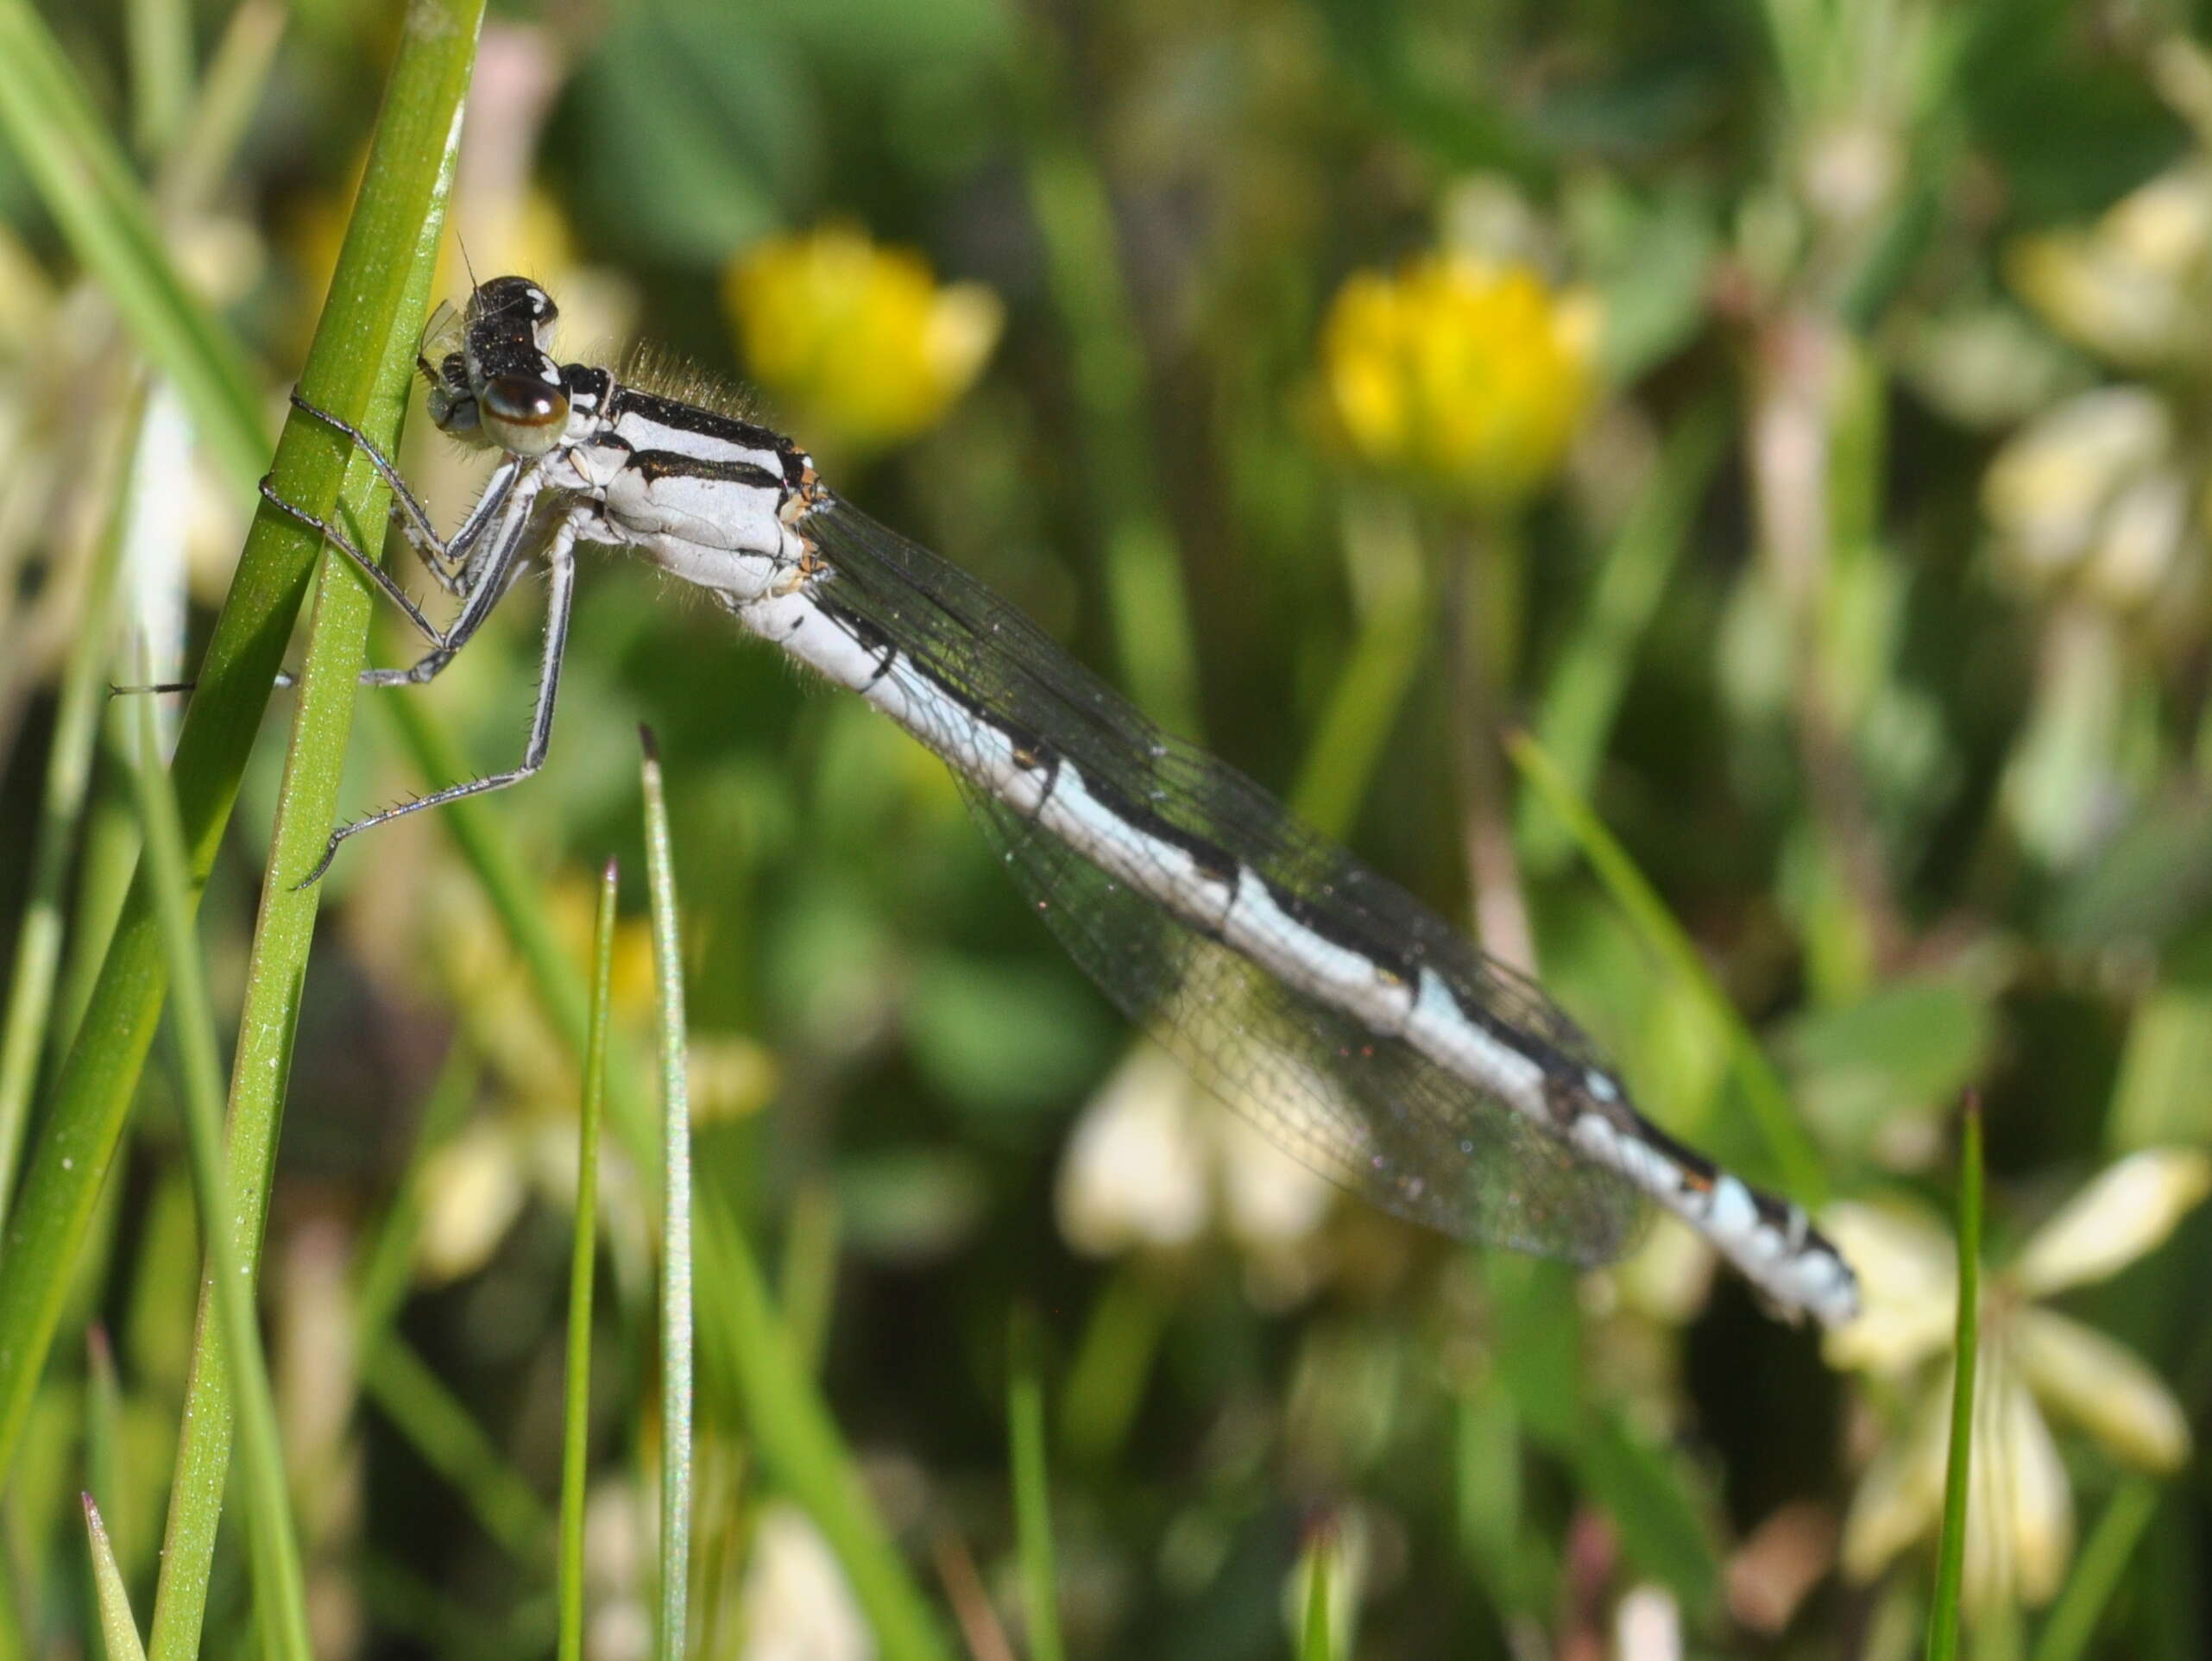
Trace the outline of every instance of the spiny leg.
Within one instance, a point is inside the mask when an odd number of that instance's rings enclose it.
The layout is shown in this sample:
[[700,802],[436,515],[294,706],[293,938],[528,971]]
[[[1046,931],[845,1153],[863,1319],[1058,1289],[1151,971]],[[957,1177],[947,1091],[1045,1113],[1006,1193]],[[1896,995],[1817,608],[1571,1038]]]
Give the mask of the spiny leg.
[[[406,667],[369,667],[358,671],[358,684],[381,688],[428,685],[457,655],[527,568],[518,557],[520,543],[510,538],[487,567],[482,581],[470,589],[468,605],[446,633],[445,642]],[[296,678],[288,672],[280,674],[279,687],[293,685]]]
[[392,490],[392,511],[401,518],[407,539],[438,582],[451,592],[457,592],[457,574],[465,559],[465,549],[457,549],[439,535],[425,507],[401,477],[396,467],[367,434],[346,419],[309,401],[295,387],[289,399],[294,407],[340,433],[362,451]]
[[425,637],[441,648],[446,644],[446,634],[432,623],[394,578],[378,563],[362,552],[338,526],[293,504],[277,493],[267,475],[258,487],[262,499],[287,516],[313,530],[343,555],[400,608]]
[[[545,556],[549,575],[548,609],[539,674],[529,736],[520,764],[511,770],[443,788],[429,795],[368,816],[334,830],[319,862],[295,887],[305,890],[326,872],[342,842],[371,827],[405,815],[507,787],[532,777],[542,765],[548,752],[561,664],[568,629],[574,576],[573,547],[579,529],[573,519],[564,521]],[[425,671],[423,679],[432,677],[451,656],[447,651],[439,663]],[[441,655],[435,651],[425,658],[425,664]],[[486,582],[484,588],[503,587],[501,583]]]
[[[262,497],[285,514],[310,526],[334,544],[401,607],[433,645],[432,651],[407,668],[365,668],[358,673],[359,684],[380,687],[427,684],[472,637],[521,570],[516,557],[520,541],[520,532],[495,539],[486,550],[478,581],[468,588],[463,608],[453,625],[444,632],[435,627],[381,568],[369,560],[340,529],[277,495],[266,476],[260,486]],[[196,689],[196,680],[138,685],[110,685],[110,695],[189,693]],[[280,671],[273,683],[280,690],[296,686],[299,678],[292,671]]]

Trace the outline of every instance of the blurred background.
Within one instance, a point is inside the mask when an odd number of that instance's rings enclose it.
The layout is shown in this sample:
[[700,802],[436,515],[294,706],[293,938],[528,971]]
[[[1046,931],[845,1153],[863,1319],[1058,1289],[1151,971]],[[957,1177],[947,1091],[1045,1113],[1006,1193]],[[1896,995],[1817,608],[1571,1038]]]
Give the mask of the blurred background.
[[[983,579],[1163,724],[1204,743],[1545,984],[1616,1059],[1647,1113],[1749,1175],[1820,1206],[1865,1278],[1868,1314],[1824,1337],[1771,1318],[1670,1224],[1592,1274],[1469,1251],[1342,1199],[1138,1042],[1022,905],[947,775],[859,702],[805,683],[715,611],[638,565],[586,557],[552,759],[487,816],[581,965],[601,864],[625,870],[614,1018],[650,1054],[651,965],[643,917],[636,728],[659,734],[683,889],[699,1182],[729,1198],[781,1293],[871,1494],[968,1652],[1031,1653],[1014,1592],[1005,1382],[1014,1330],[1034,1346],[1046,1394],[1060,1606],[1075,1656],[1259,1657],[1289,1653],[1316,1561],[1332,1564],[1338,1649],[1367,1658],[1918,1655],[1930,1582],[1956,1305],[1949,1221],[1957,1111],[1977,1092],[1991,1170],[1973,1521],[1965,1601],[1978,1655],[2191,1657],[2206,1653],[2206,1470],[2190,1428],[2212,1399],[2212,64],[2195,9],[2159,0],[1445,4],[1442,0],[709,0],[503,6],[486,27],[467,115],[440,294],[465,294],[468,268],[538,279],[562,305],[564,356],[613,362],[646,339],[810,449],[841,494]],[[556,1482],[578,1080],[469,866],[437,814],[350,844],[330,876],[305,995],[264,1268],[271,1355],[321,1655],[380,1658],[546,1654],[551,1643],[548,1518]],[[161,676],[187,672],[221,603],[252,505],[198,450],[176,396],[157,388],[118,450],[115,321],[0,147],[0,922],[16,938],[66,652],[85,631],[93,551],[122,513],[121,614]],[[52,3],[40,8],[118,137],[157,186],[168,249],[256,355],[273,423],[325,296],[397,28],[395,11]],[[89,1637],[79,1490],[98,1494],[134,1588],[150,1586],[170,1478],[193,1309],[196,1228],[167,1048],[156,1049],[7,1496],[4,1566],[21,1636],[15,1653],[98,1654]],[[877,1652],[833,1553],[758,1457],[728,1390],[703,1379],[694,1652],[838,1661]],[[647,1653],[653,1501],[651,1217],[611,1147],[595,1374],[589,1655]],[[511,603],[436,688],[366,695],[341,798],[346,817],[446,782],[373,704],[406,701],[470,772],[519,753],[538,644],[533,596]],[[136,845],[119,728],[68,835],[70,928],[54,983],[0,1105],[7,1170],[19,1169]],[[235,1022],[290,707],[279,696],[200,915],[218,1006]],[[1522,733],[1624,848],[1725,996],[1717,1004],[1592,869],[1587,836],[1529,783],[1501,735]],[[480,462],[416,416],[402,456],[446,524],[467,505]],[[249,1644],[248,1585],[226,1536],[209,1611],[207,1654]]]

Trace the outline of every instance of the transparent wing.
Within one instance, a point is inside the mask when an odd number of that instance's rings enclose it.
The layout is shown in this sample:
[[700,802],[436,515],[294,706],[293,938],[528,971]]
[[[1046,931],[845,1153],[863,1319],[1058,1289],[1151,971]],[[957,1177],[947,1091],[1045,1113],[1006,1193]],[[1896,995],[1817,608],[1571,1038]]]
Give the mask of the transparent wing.
[[[964,778],[966,796],[1018,884],[1076,961],[1125,1012],[1153,1030],[1201,1079],[1293,1156],[1384,1209],[1453,1235],[1589,1262],[1618,1254],[1643,1217],[1642,1198],[1613,1170],[1581,1161],[1563,1143],[1480,1087],[1270,974],[1194,929]],[[898,646],[941,686],[1075,763],[1093,792],[1104,789],[1174,831],[1217,846],[1298,900],[1308,925],[1402,974],[1434,970],[1465,1010],[1514,1029],[1565,1078],[1601,1063],[1586,1037],[1527,979],[1488,959],[1421,903],[1294,819],[1277,801],[1224,763],[1162,733],[1018,613],[957,568],[839,501],[804,525],[833,569],[820,597]],[[937,746],[955,753],[962,735],[947,732]]]

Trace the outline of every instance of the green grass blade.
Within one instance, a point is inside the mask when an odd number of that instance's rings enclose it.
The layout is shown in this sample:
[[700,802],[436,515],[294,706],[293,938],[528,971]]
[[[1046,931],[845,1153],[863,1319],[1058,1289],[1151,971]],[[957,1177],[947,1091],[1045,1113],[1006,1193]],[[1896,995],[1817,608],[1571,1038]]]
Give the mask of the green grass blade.
[[787,1217],[779,1292],[785,1326],[796,1353],[810,1373],[818,1370],[831,1324],[839,1258],[841,1216],[835,1198],[824,1182],[803,1183],[792,1196]]
[[2032,1651],[2032,1661],[2077,1661],[2090,1652],[2101,1617],[2109,1606],[2147,1528],[2156,1517],[2161,1498],[2161,1485],[2148,1477],[2128,1477],[2113,1495],[2090,1535],[2060,1596],[2050,1612]]
[[700,1337],[707,1357],[737,1381],[749,1424],[764,1461],[828,1538],[869,1620],[883,1655],[895,1661],[948,1661],[951,1655],[930,1610],[907,1575],[829,1412],[769,1302],[766,1278],[726,1205],[703,1205],[698,1219],[703,1272],[715,1289],[716,1318],[703,1325]]
[[1059,1626],[1057,1589],[1045,1444],[1045,1413],[1040,1360],[1041,1340],[1034,1318],[1023,1311],[1015,1316],[1010,1341],[1009,1428],[1016,1520],[1026,1632],[1031,1661],[1060,1661],[1064,1652]]
[[[480,8],[476,0],[410,10],[370,159],[303,382],[310,397],[348,413],[388,440],[397,426],[427,290]],[[60,1311],[60,1293],[121,1130],[167,984],[152,889],[142,872],[126,905],[56,1091],[48,1129],[26,1181],[13,1249],[0,1265],[0,1468],[12,1458]],[[243,1268],[253,1268],[315,897],[293,893],[286,874],[305,871],[334,815],[336,778],[350,720],[369,607],[364,584],[343,569],[319,593],[274,840],[274,869],[249,976],[228,1162],[239,1186],[211,1213],[230,1220]],[[213,859],[294,617],[321,553],[315,538],[271,509],[258,516],[205,660],[180,739],[173,773],[186,852],[186,904],[192,905]],[[161,1657],[195,1653],[229,1452],[230,1416],[220,1324],[204,1307],[154,1618],[153,1652]],[[291,500],[325,508],[346,481],[345,506],[356,526],[382,522],[372,473],[317,424],[293,420],[276,453],[275,485]]]
[[[541,1008],[579,1060],[589,1051],[591,997],[507,840],[498,832],[495,808],[482,799],[462,799],[438,809],[434,817],[469,865],[530,978]],[[610,1034],[605,1086],[608,1122],[634,1166],[649,1204],[658,1202],[660,1172],[658,1123],[633,1080],[637,1075],[620,1035]],[[387,720],[423,778],[444,782],[470,775],[471,770],[449,736],[415,701],[402,697],[376,701],[370,708]]]
[[1302,1559],[1306,1594],[1302,1602],[1298,1650],[1300,1661],[1339,1661],[1341,1652],[1337,1641],[1333,1606],[1339,1555],[1334,1528],[1326,1524],[1312,1531]]
[[1562,823],[1635,931],[1674,978],[1692,992],[1728,1046],[1732,1071],[1751,1106],[1786,1191],[1806,1209],[1817,1211],[1826,1197],[1826,1180],[1818,1152],[1798,1123],[1782,1081],[1734,1005],[1719,986],[1688,936],[1639,870],[1542,747],[1527,732],[1515,732],[1505,739],[1508,754],[1551,813]]
[[114,506],[91,550],[80,625],[64,669],[22,923],[19,929],[0,1047],[0,1221],[12,1193],[60,963],[68,867],[79,846],[101,713],[107,700],[104,679],[111,652],[117,578],[124,551],[131,458],[142,423],[145,398],[142,387],[125,400],[105,454],[89,463],[92,477],[105,481]]
[[[471,61],[481,0],[411,7],[369,166],[303,381],[311,395],[390,436],[410,368],[435,227],[440,223],[459,104]],[[142,878],[129,898],[54,1092],[46,1131],[25,1180],[0,1274],[0,1479],[12,1462],[60,1312],[73,1262],[135,1090],[167,991],[164,959],[151,897]],[[256,518],[180,733],[173,772],[194,894],[211,865],[288,637],[320,552],[313,536],[267,508]],[[351,705],[350,664],[332,661],[330,620],[319,620],[295,734],[333,775],[339,758],[326,748]],[[327,432],[294,420],[277,451],[276,483],[294,501],[328,506],[346,471],[346,457]],[[353,597],[351,663],[357,665],[367,597],[351,577],[331,588]],[[349,503],[360,524],[381,524],[361,468]],[[280,1017],[248,1039],[288,1046],[292,1022]],[[298,906],[288,921],[296,965],[311,920]],[[0,0],[0,43],[12,28],[16,0]],[[262,1082],[273,1088],[284,1076],[280,1053]],[[305,819],[294,813],[293,841],[309,840]]]
[[145,1661],[145,1652],[139,1639],[126,1587],[99,1512],[91,1493],[81,1496],[87,1530],[102,1636],[108,1661]]
[[149,360],[177,386],[205,442],[234,482],[249,483],[265,462],[267,447],[255,378],[239,344],[189,292],[167,255],[163,235],[137,179],[44,22],[25,0],[0,0],[0,124],[45,205],[85,266],[105,289]]
[[693,1387],[693,1289],[690,1138],[681,936],[662,772],[652,733],[641,727],[647,877],[656,975],[662,1087],[663,1231],[661,1288],[661,1558],[658,1656],[664,1661],[681,1661],[686,1652],[692,1498]]
[[1950,1439],[1946,1475],[1944,1515],[1927,1641],[1927,1661],[1955,1661],[1957,1651],[1969,1494],[1976,1396],[1982,1176],[1982,1121],[1979,1101],[1969,1096],[1965,1105],[1962,1131],[1957,1207],[1958,1287]]
[[1347,558],[1363,568],[1365,601],[1356,637],[1307,752],[1290,799],[1295,812],[1324,834],[1342,840],[1350,831],[1399,713],[1408,688],[1427,655],[1433,618],[1424,564],[1411,513],[1396,500],[1363,501],[1344,515]]
[[244,1446],[245,1508],[254,1572],[256,1616],[268,1652],[291,1661],[311,1661],[301,1567],[285,1477],[283,1457],[249,1280],[230,1223],[231,1192],[224,1167],[222,1075],[212,1005],[201,967],[182,830],[161,759],[154,705],[139,702],[140,764],[136,774],[150,881],[174,993],[172,1024],[180,1058],[189,1150],[212,1300],[224,1335],[226,1363]]
[[[714,1316],[698,1331],[703,1359],[736,1387],[764,1459],[810,1516],[835,1551],[888,1661],[944,1661],[950,1655],[934,1614],[905,1568],[818,1391],[771,1302],[765,1277],[724,1198],[710,1190],[698,1197],[696,1251],[701,1278],[716,1290]],[[585,983],[563,948],[485,803],[463,801],[436,815],[469,864],[529,975],[541,1010],[578,1058],[588,1053],[590,999]],[[608,1123],[649,1188],[658,1180],[659,1148],[653,1119],[635,1085],[627,1048],[610,1034],[606,1084]],[[444,734],[411,703],[394,700],[375,706],[388,714],[427,778],[458,777],[464,767]]]
[[596,1214],[618,881],[617,864],[610,858],[602,872],[595,928],[590,1028],[584,1063],[568,1324],[559,1554],[559,1661],[582,1661],[583,1618],[583,1522],[586,1495],[592,1313],[596,1243]]
[[1172,732],[1197,733],[1198,689],[1194,634],[1184,588],[1182,552],[1160,491],[1147,411],[1149,370],[1122,265],[1111,192],[1074,122],[1059,43],[1042,23],[1030,29],[1024,43],[1024,69],[1013,91],[1023,114],[1024,169],[1031,221],[1041,243],[1049,290],[1067,332],[1091,520],[1100,528],[1117,648],[1129,692],[1146,712]]
[[231,13],[209,60],[200,91],[175,142],[162,158],[157,187],[158,200],[166,210],[200,211],[217,196],[266,89],[288,13],[278,0],[244,0]]
[[553,1525],[541,1501],[467,1408],[410,1346],[388,1333],[362,1362],[361,1382],[365,1394],[462,1500],[480,1524],[518,1563],[536,1572],[540,1567]]
[[111,1342],[105,1325],[95,1324],[87,1333],[84,1432],[85,1483],[91,1496],[107,1495],[111,1505],[117,1503],[124,1493],[121,1467],[123,1409],[121,1387]]
[[[1603,558],[1576,627],[1545,679],[1536,728],[1539,741],[1577,792],[1586,796],[1593,784],[1635,657],[1686,545],[1700,503],[1730,436],[1725,409],[1716,399],[1698,406],[1675,425],[1658,462]],[[1522,798],[1516,838],[1530,870],[1549,870],[1570,853],[1569,840],[1557,820],[1537,810],[1535,798]]]
[[130,70],[134,148],[141,157],[154,158],[173,142],[192,95],[195,70],[192,50],[191,10],[185,0],[127,0],[126,37]]

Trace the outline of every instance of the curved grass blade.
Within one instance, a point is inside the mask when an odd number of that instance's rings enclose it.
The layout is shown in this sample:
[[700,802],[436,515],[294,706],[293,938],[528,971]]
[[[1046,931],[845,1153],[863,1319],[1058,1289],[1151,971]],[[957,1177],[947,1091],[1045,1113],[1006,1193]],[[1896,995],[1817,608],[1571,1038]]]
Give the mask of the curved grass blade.
[[[881,1653],[892,1661],[948,1661],[951,1652],[877,1511],[829,1410],[769,1296],[766,1280],[725,1199],[709,1188],[699,1196],[696,1249],[701,1277],[717,1294],[698,1339],[711,1377],[734,1387],[763,1458],[828,1538],[867,1615]],[[589,994],[532,893],[508,844],[492,832],[494,818],[485,803],[463,800],[442,810],[438,819],[468,861],[531,978],[539,1006],[577,1055],[588,1052]],[[606,1085],[608,1120],[648,1187],[659,1182],[659,1146],[625,1047],[610,1035]],[[413,703],[395,699],[373,706],[391,719],[425,777],[455,777],[464,767],[446,736]]]
[[[142,879],[133,889],[53,1097],[47,1131],[27,1177],[0,1273],[0,1476],[12,1460],[60,1314],[72,1263],[137,1081],[166,991],[166,974],[151,897]],[[457,112],[471,59],[480,0],[413,8],[327,310],[308,362],[306,385],[326,405],[366,418],[375,389],[387,393],[370,430],[390,435],[408,368],[419,311],[407,313],[413,255],[441,211]],[[194,892],[211,867],[294,618],[319,554],[312,538],[270,509],[257,517],[180,732],[173,772]],[[297,500],[329,503],[345,461],[325,431],[295,423],[278,451],[277,483]],[[342,669],[348,683],[361,651],[356,623],[350,664],[324,664],[322,699],[302,702],[295,747],[320,746],[334,774],[345,723],[333,716],[330,683]],[[360,619],[367,613],[357,581],[349,579]],[[357,509],[370,500],[365,488],[350,500]]]
[[18,933],[0,1050],[0,1218],[3,1218],[13,1188],[61,956],[68,865],[79,845],[104,692],[103,680],[113,641],[114,602],[125,541],[132,457],[142,422],[146,397],[142,385],[123,401],[112,455],[91,462],[94,475],[112,478],[113,506],[91,552],[81,622],[65,667],[47,764],[22,922]]
[[124,1582],[103,1520],[91,1494],[86,1492],[82,1497],[103,1639],[108,1661],[145,1661],[145,1652],[137,1633]]
[[1692,991],[1728,1045],[1731,1066],[1764,1136],[1784,1190],[1809,1211],[1818,1211],[1828,1190],[1819,1156],[1792,1112],[1787,1091],[1757,1041],[1659,895],[1539,743],[1525,731],[1508,733],[1505,749],[1522,776],[1568,832],[1636,933],[1679,981]]
[[618,869],[611,857],[602,872],[595,928],[590,1026],[585,1055],[568,1324],[558,1581],[559,1633],[558,1661],[582,1661],[583,1615],[583,1524],[587,1474],[590,1346],[596,1255],[599,1152],[604,1097]]
[[1025,1311],[1015,1318],[1011,1343],[1011,1359],[1008,1412],[1016,1520],[1026,1634],[1031,1661],[1060,1661],[1064,1652],[1059,1626],[1057,1591],[1045,1447],[1045,1414],[1039,1357],[1041,1341],[1036,1319]]
[[2130,1476],[2113,1495],[2092,1532],[2058,1600],[2053,1607],[2032,1652],[2032,1661],[2076,1661],[2090,1652],[2101,1616],[2110,1605],[2124,1574],[2157,1513],[2163,1495],[2159,1483],[2146,1476]]
[[[308,393],[388,440],[396,426],[424,305],[482,0],[450,0],[409,9],[370,160],[302,382]],[[60,1313],[65,1290],[157,1022],[167,978],[152,891],[142,871],[126,904],[60,1081],[0,1271],[0,1475],[13,1458]],[[195,896],[214,858],[298,608],[320,557],[314,538],[272,509],[258,515],[209,647],[180,737],[173,773],[186,854],[188,897]],[[266,897],[237,1066],[249,1100],[234,1101],[229,1165],[240,1186],[224,1215],[238,1219],[250,1269],[312,914],[312,897],[293,897],[280,878]],[[361,581],[350,574],[325,587],[318,606],[274,851],[278,872],[304,868],[298,849],[327,834],[369,609]],[[156,1655],[193,1652],[228,1451],[228,1417],[216,1343],[202,1344],[154,1616]],[[382,506],[369,469],[356,466],[319,424],[292,423],[277,450],[275,486],[294,501],[325,507],[350,478],[345,506],[356,525],[381,525]],[[258,444],[243,462],[237,446],[218,451],[243,480],[257,466]]]
[[172,1024],[180,1062],[188,1143],[205,1253],[204,1287],[211,1286],[217,1318],[221,1324],[244,1443],[245,1505],[254,1573],[256,1614],[269,1652],[290,1661],[311,1661],[302,1574],[274,1410],[252,1298],[232,1229],[223,1141],[222,1078],[213,1010],[200,962],[181,829],[161,759],[154,705],[144,699],[138,703],[139,757],[134,780],[139,794],[150,880],[175,997]]
[[1982,1141],[1980,1102],[1969,1096],[1963,1119],[1957,1221],[1958,1277],[1952,1412],[1943,1522],[1925,1652],[1931,1661],[1954,1661],[1957,1654],[1968,1518],[1976,1397],[1982,1176]]
[[685,1014],[680,929],[661,765],[651,730],[640,727],[647,877],[656,977],[663,1094],[662,1142],[663,1230],[660,1314],[661,1371],[660,1596],[657,1653],[663,1661],[681,1661],[686,1652],[692,1505],[693,1384],[692,1192]]

